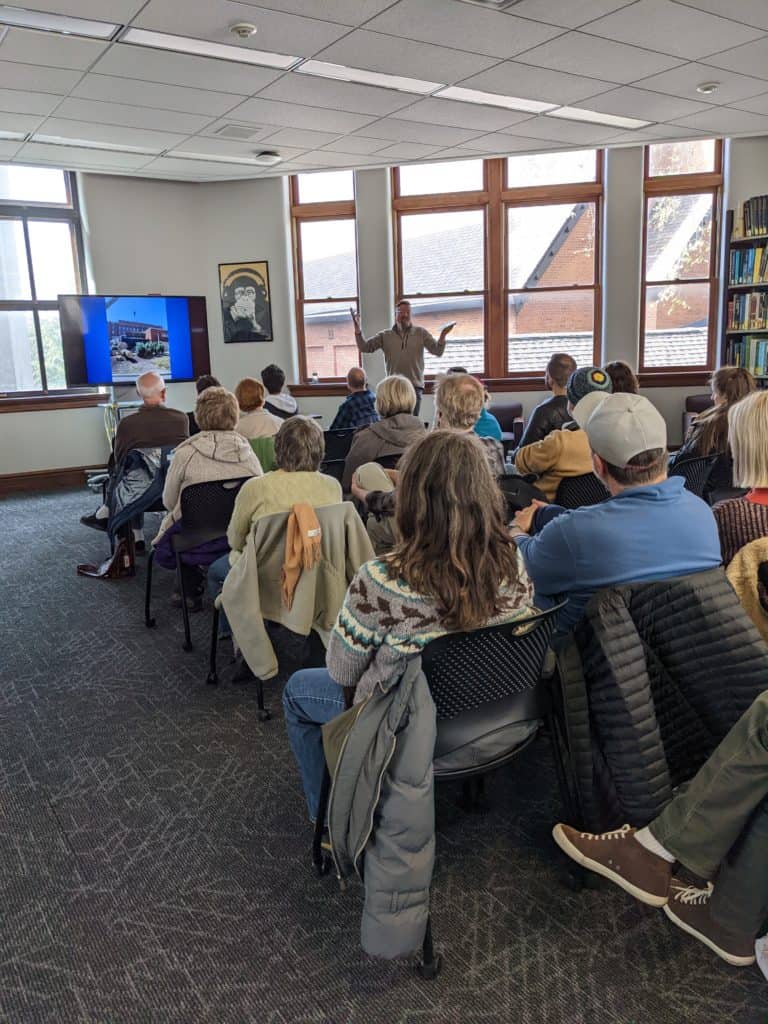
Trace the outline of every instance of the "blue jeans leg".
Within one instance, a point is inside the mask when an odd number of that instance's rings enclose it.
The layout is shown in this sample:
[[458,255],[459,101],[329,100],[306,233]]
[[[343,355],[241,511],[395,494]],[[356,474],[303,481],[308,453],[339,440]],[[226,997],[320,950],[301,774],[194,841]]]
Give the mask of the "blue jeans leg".
[[343,690],[331,677],[326,668],[303,669],[293,674],[288,681],[283,692],[283,705],[289,741],[300,771],[311,820],[317,817],[320,792],[325,768],[325,759],[322,744],[321,725],[334,718],[345,710]]
[[[207,590],[212,602],[221,592],[224,582],[230,567],[229,554],[222,556],[210,564],[207,575]],[[222,607],[219,611],[219,637],[231,636],[231,630]]]

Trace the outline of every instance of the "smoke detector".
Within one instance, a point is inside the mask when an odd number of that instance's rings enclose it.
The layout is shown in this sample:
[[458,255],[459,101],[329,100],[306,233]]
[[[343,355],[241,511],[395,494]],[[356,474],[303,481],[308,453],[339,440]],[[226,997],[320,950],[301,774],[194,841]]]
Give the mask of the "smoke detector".
[[231,25],[229,31],[242,40],[246,40],[257,34],[257,27],[251,23],[242,22]]
[[270,167],[279,164],[283,159],[280,154],[275,151],[261,150],[257,150],[254,154],[254,158],[253,162],[259,165]]

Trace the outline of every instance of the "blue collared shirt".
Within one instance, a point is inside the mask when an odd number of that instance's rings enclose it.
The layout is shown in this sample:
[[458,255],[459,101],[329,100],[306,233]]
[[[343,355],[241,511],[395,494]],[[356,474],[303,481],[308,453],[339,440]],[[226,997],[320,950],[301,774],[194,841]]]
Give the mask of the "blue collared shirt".
[[373,423],[379,419],[375,406],[375,396],[368,388],[366,391],[354,392],[348,396],[341,404],[329,429],[333,430],[342,429],[353,429]]

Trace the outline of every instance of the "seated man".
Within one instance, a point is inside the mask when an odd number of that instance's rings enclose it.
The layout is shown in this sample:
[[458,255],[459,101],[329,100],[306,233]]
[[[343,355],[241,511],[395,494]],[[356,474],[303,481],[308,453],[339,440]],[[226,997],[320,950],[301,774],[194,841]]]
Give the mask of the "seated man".
[[559,429],[570,420],[566,390],[568,381],[577,368],[576,359],[565,353],[554,353],[548,362],[545,373],[545,386],[552,392],[551,396],[537,405],[530,415],[518,447],[521,448],[542,440],[551,432]]
[[[128,452],[135,449],[169,447],[175,447],[189,436],[189,422],[187,414],[181,411],[169,408],[165,405],[166,387],[163,378],[156,372],[150,370],[136,379],[136,390],[144,402],[136,411],[120,419],[116,432],[109,464],[111,470],[118,466]],[[81,517],[80,522],[84,525],[104,531],[108,528],[108,510],[106,505],[101,505],[94,514]],[[143,544],[143,537],[140,529],[134,528],[137,544]]]
[[599,504],[568,511],[555,507],[551,511],[561,513],[549,521],[535,537],[528,534],[536,507],[532,505],[516,515],[512,530],[534,584],[537,607],[547,607],[567,596],[568,602],[558,619],[557,634],[561,636],[577,624],[590,597],[599,589],[629,582],[648,582],[708,570],[720,565],[721,557],[716,524],[710,506],[685,489],[682,476],[667,478],[667,433],[664,418],[646,398],[632,394],[606,395],[582,424],[590,445],[593,469],[612,497]]
[[268,412],[282,419],[286,419],[298,413],[298,405],[295,398],[288,392],[283,391],[285,384],[285,372],[275,364],[270,364],[261,371],[262,382],[267,390],[267,396],[264,406]]
[[[752,704],[685,788],[681,788],[657,818],[640,831],[626,826],[597,836],[559,823],[552,832],[559,847],[577,863],[606,877],[649,906],[661,907],[673,923],[705,945],[731,965],[744,966],[754,963],[756,951],[768,978],[768,939],[758,939],[768,918],[768,691],[763,692]],[[676,861],[702,880],[704,884],[683,881],[672,872]]]
[[[515,467],[523,475],[533,473],[539,476],[536,485],[546,496],[549,501],[554,501],[561,479],[589,474],[592,470],[589,443],[579,424],[593,408],[597,397],[610,393],[612,389],[610,377],[599,367],[586,367],[578,370],[569,377],[567,388],[568,413],[573,416],[574,422],[565,424],[561,429],[551,430],[542,440],[518,448],[515,459]],[[581,412],[580,416],[575,413],[578,407]]]
[[341,404],[331,425],[329,430],[355,429],[377,421],[379,417],[375,406],[376,396],[369,388],[365,372],[362,368],[354,366],[347,372],[347,387],[350,393]]

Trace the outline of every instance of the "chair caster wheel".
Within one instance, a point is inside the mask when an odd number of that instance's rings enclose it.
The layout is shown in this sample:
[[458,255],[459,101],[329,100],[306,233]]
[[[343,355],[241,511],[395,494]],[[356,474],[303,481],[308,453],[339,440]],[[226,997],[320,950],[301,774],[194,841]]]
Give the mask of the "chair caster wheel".
[[146,628],[156,628],[156,619],[153,617],[145,620],[145,624]]
[[217,673],[211,671],[206,678],[206,684],[212,686],[217,686],[219,681]]
[[428,964],[420,963],[417,966],[417,972],[422,979],[427,980],[434,980],[438,975],[442,968],[442,956],[438,954],[434,958],[432,962]]
[[257,717],[260,722],[264,722],[272,718],[270,711],[266,709],[262,709],[257,712]]

